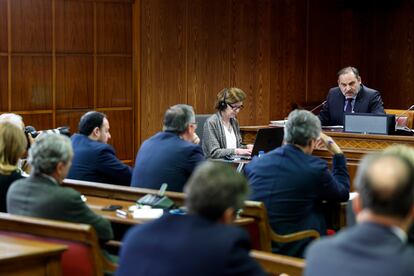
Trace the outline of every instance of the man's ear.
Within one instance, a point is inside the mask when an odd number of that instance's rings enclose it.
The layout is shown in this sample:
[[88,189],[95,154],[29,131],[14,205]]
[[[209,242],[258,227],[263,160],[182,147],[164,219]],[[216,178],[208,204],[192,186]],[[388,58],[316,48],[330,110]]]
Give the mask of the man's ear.
[[99,127],[95,127],[92,132],[91,135],[94,137],[99,137],[100,132],[100,128]]
[[65,168],[65,164],[63,162],[59,162],[56,167],[56,170],[59,175],[61,175],[63,170],[65,169],[64,166]]
[[362,211],[362,203],[361,198],[359,194],[357,194],[352,201],[352,207],[355,214],[356,215],[360,212]]
[[225,224],[232,224],[235,218],[235,211],[232,207],[228,207],[224,212],[221,219],[221,222]]

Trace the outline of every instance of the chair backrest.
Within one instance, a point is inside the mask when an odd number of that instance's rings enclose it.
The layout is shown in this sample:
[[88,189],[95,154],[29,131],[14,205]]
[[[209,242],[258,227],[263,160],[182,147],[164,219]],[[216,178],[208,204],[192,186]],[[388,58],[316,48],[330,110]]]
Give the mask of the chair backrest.
[[414,111],[409,111],[397,109],[385,109],[386,114],[394,114],[396,117],[396,122],[398,126],[403,126],[401,127],[407,126],[407,127],[412,129],[414,125]]
[[253,217],[257,221],[259,238],[260,242],[260,249],[267,252],[271,252],[272,248],[272,241],[280,243],[287,243],[304,239],[308,238],[312,238],[316,239],[320,237],[320,233],[315,230],[305,230],[288,234],[282,235],[274,232],[270,225],[266,208],[263,202],[251,201],[245,201],[245,205],[241,214],[243,216],[249,217]]
[[[72,188],[86,196],[96,196],[106,198],[124,200],[134,202],[138,199],[148,194],[152,194],[157,195],[159,192],[159,190],[143,188],[131,187],[95,182],[86,181],[71,179],[64,179],[62,186]],[[183,206],[185,199],[185,194],[178,192],[167,191],[163,194],[171,199],[178,206]]]
[[253,246],[257,242],[259,243],[259,247],[255,246],[252,248],[259,248],[264,251],[271,252],[271,244],[270,227],[265,206],[264,206],[263,202],[251,201],[246,201],[242,211],[241,216],[250,217],[254,218],[257,222],[257,233],[258,237],[251,237]]
[[200,139],[200,146],[202,141],[203,136],[203,132],[205,121],[213,114],[197,114],[195,117],[195,118],[197,125],[196,133],[197,135]]
[[2,234],[30,239],[46,241],[50,241],[54,243],[59,243],[67,245],[68,249],[62,254],[62,269],[63,275],[102,275],[105,269],[105,260],[102,254],[95,231],[90,225],[64,222],[45,219],[14,215],[5,213],[0,213],[0,230]]
[[280,275],[280,274],[292,276],[302,276],[305,265],[305,260],[299,258],[287,256],[282,255],[274,254],[267,252],[252,250],[249,255],[256,260],[268,274],[273,275]]

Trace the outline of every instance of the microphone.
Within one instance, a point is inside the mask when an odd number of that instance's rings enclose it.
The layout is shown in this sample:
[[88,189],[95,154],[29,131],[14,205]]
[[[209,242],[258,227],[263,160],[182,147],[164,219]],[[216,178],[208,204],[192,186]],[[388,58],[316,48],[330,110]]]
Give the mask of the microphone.
[[402,116],[406,114],[410,111],[414,109],[414,105],[411,105],[409,108],[397,116],[396,117],[395,122],[395,126],[397,129],[398,121]]
[[[324,102],[323,100],[323,102],[312,109],[309,111],[315,114],[315,115],[317,115],[313,112],[317,110],[327,103],[326,99]],[[414,105],[413,106],[414,108]]]

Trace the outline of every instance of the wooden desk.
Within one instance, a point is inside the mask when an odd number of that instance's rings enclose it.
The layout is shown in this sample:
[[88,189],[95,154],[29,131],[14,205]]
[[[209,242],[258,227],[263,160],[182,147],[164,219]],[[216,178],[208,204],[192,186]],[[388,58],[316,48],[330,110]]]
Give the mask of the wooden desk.
[[[117,223],[129,225],[143,224],[148,220],[142,220],[133,218],[131,213],[128,213],[128,208],[133,205],[135,205],[135,202],[128,201],[124,200],[118,200],[112,199],[93,196],[87,196],[87,205],[96,213],[102,216],[107,219],[113,223]],[[102,208],[108,205],[118,205],[123,206],[121,210],[126,211],[128,215],[126,217],[117,215],[116,211],[103,211]],[[234,222],[235,225],[240,226],[246,226],[250,224],[254,223],[254,219],[250,218],[243,217],[237,218]]]
[[0,235],[0,275],[29,275],[33,276],[40,275],[46,275],[50,276],[55,275],[61,275],[61,262],[60,264],[61,255],[67,248],[66,246],[58,244],[49,243],[33,240],[29,240],[22,238],[4,235]]
[[[69,179],[65,179],[62,185],[76,190],[83,194],[87,198],[86,202],[93,211],[103,216],[112,222],[115,236],[115,240],[121,240],[125,232],[133,225],[143,223],[144,221],[131,218],[130,216],[126,217],[117,216],[115,211],[101,211],[102,207],[109,205],[121,205],[124,211],[128,210],[129,206],[134,205],[137,199],[147,194],[157,194],[158,191],[154,190],[100,183],[84,181]],[[247,229],[252,236],[252,242],[254,243],[258,238],[253,235],[253,230],[249,229],[263,229],[257,225],[262,223],[255,218],[250,216],[248,217],[243,216],[235,221],[235,224]],[[165,195],[169,197],[178,206],[184,206],[185,196],[183,193],[173,192],[166,192]],[[260,249],[264,248],[265,240],[257,243],[255,249]],[[257,231],[258,235],[260,235],[260,230]]]

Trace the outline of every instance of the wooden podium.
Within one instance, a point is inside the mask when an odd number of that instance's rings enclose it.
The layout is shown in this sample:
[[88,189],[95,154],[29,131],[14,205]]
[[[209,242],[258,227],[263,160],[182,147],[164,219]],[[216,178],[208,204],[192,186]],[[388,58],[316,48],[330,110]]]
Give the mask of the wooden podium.
[[[347,159],[347,164],[350,175],[351,183],[351,191],[354,190],[352,185],[356,170],[360,161],[365,154],[382,150],[391,145],[396,144],[402,144],[414,147],[414,136],[382,135],[359,134],[339,132],[336,130],[324,130],[324,133],[332,137],[343,151]],[[253,143],[258,129],[272,127],[267,125],[263,125],[261,126],[244,126],[240,127],[243,140],[244,143]],[[314,150],[313,154],[327,160],[330,165],[332,162],[332,155],[324,148],[319,148]]]

